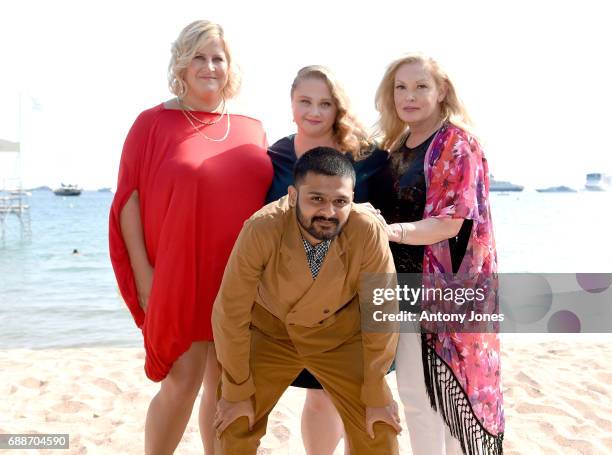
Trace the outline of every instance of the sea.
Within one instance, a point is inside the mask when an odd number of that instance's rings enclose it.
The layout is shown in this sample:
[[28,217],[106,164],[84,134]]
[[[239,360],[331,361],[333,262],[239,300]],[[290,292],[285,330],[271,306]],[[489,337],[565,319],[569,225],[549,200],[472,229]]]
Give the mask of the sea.
[[[108,253],[108,216],[113,194],[109,192],[85,191],[78,197],[59,197],[49,191],[36,191],[24,199],[29,206],[29,228],[22,228],[17,217],[11,216],[5,220],[4,238],[0,240],[0,349],[27,348],[31,349],[100,346],[142,346],[142,338],[118,292]],[[500,272],[577,273],[597,272],[612,273],[612,243],[609,236],[612,231],[612,192],[539,193],[530,189],[519,193],[491,193],[491,205]]]

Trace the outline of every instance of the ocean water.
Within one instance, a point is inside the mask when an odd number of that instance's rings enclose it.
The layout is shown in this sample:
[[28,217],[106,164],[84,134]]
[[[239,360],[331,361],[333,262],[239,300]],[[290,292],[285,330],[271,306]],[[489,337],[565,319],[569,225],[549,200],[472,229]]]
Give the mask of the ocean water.
[[[0,348],[46,348],[107,345],[124,346],[141,346],[142,338],[118,292],[108,255],[108,212],[113,197],[112,193],[84,192],[80,197],[59,197],[50,192],[39,191],[27,198],[30,206],[31,237],[21,240],[18,221],[13,217],[7,219],[5,239],[0,245]],[[501,272],[612,272],[612,244],[609,240],[612,223],[612,192],[544,193],[526,191],[506,194],[492,193],[491,204]],[[79,255],[73,255],[72,250],[77,248]]]
[[[141,336],[118,293],[108,254],[108,215],[113,193],[84,192],[79,197],[59,197],[48,191],[36,191],[27,199],[30,206],[31,240],[21,241],[19,233],[19,225],[14,217],[8,219],[4,244],[0,246],[0,348],[14,348],[19,347],[38,348],[103,345],[137,346],[142,344]],[[72,255],[73,249],[78,249],[79,255]]]

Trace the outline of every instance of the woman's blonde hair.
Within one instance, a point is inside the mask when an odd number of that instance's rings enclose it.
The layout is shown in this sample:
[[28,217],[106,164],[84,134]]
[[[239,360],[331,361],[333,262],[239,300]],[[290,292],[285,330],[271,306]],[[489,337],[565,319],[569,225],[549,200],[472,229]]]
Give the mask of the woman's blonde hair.
[[365,128],[364,127],[353,112],[348,98],[343,88],[328,68],[318,65],[311,65],[301,68],[298,72],[291,86],[291,98],[293,98],[294,93],[300,82],[306,79],[319,79],[326,83],[330,92],[337,109],[336,117],[332,129],[334,138],[342,151],[349,152],[357,160],[363,157],[364,153],[371,147],[371,142]]
[[238,71],[233,61],[231,51],[225,38],[223,28],[218,24],[204,20],[199,20],[191,23],[182,30],[171,48],[171,57],[168,68],[168,80],[170,91],[181,99],[187,93],[187,87],[184,77],[185,71],[200,48],[208,43],[215,38],[220,40],[223,46],[228,66],[228,71],[227,82],[222,91],[222,96],[226,99],[230,99],[236,96],[240,87],[240,79]]
[[429,70],[438,88],[446,87],[446,95],[440,103],[442,119],[470,132],[472,123],[469,115],[464,105],[457,95],[455,88],[448,75],[434,59],[420,53],[411,53],[395,60],[388,66],[376,92],[375,103],[376,108],[380,114],[376,127],[376,136],[381,142],[383,149],[393,150],[401,146],[401,140],[405,140],[408,128],[405,122],[400,119],[397,113],[394,97],[395,75],[398,69],[404,64],[421,63]]

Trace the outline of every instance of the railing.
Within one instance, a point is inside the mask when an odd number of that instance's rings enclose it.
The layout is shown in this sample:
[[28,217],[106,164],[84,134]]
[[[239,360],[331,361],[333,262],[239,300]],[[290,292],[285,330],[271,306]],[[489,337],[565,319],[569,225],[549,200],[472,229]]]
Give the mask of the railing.
[[19,193],[14,195],[0,196],[0,242],[3,244],[5,240],[6,220],[8,216],[12,215],[16,216],[19,222],[21,230],[21,236],[22,240],[31,238],[31,230],[29,212],[29,205],[24,202],[24,195]]

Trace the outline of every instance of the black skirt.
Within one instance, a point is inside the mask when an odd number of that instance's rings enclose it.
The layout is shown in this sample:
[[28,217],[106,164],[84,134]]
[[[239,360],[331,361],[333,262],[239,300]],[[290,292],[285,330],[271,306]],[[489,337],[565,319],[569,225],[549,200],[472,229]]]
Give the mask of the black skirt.
[[303,369],[290,386],[311,389],[323,389],[322,385],[319,382],[307,369]]
[[[291,386],[310,389],[318,389],[322,390],[323,388],[317,379],[307,369],[303,369],[300,373],[292,383]],[[387,374],[395,370],[395,360],[391,366]]]

